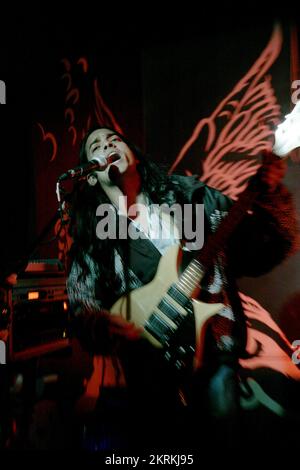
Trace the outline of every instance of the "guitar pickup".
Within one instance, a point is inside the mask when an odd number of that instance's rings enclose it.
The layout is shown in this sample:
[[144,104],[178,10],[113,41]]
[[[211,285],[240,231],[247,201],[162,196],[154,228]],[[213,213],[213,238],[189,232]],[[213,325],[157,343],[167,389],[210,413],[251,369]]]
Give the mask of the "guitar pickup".
[[169,323],[162,319],[158,314],[154,313],[153,313],[150,317],[148,321],[146,323],[144,327],[147,331],[157,339],[160,343],[164,345],[169,340],[173,333],[174,333],[175,329],[171,327]]

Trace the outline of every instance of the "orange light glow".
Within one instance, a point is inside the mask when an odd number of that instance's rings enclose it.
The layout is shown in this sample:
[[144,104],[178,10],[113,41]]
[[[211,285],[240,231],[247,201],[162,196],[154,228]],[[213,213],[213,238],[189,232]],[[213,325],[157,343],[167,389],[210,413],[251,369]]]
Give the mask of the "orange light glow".
[[37,291],[35,292],[28,292],[28,300],[35,300],[39,298],[39,292]]

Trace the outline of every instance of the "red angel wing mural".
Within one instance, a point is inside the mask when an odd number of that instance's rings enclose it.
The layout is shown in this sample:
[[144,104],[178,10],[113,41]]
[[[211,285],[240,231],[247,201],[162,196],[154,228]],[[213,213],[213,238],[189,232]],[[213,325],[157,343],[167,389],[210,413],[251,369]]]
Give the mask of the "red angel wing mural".
[[[299,405],[297,400],[300,382],[300,369],[298,365],[300,361],[293,361],[293,357],[298,353],[268,312],[257,302],[240,292],[241,299],[248,323],[247,351],[250,358],[239,360],[242,368],[240,388],[241,392],[240,397],[241,408],[248,410],[262,406],[280,417],[298,422],[300,415]],[[286,391],[282,395],[282,390]]]
[[[66,81],[65,112],[65,120],[68,125],[68,131],[72,137],[72,145],[78,144],[84,136],[88,129],[93,125],[106,126],[112,128],[121,133],[122,130],[113,113],[109,108],[101,94],[100,90],[99,79],[90,80],[90,77],[87,76],[89,68],[88,60],[84,57],[80,57],[74,65],[66,58],[61,61],[65,70],[61,78]],[[87,90],[90,95],[91,106],[92,112],[87,112],[88,106],[86,106],[86,97],[83,92]],[[86,86],[76,86],[75,81],[75,76],[79,74],[79,80],[86,79]]]
[[[87,131],[92,125],[106,126],[122,133],[122,130],[113,113],[107,105],[101,94],[100,89],[99,80],[95,79],[91,80],[88,76],[89,65],[86,57],[80,57],[74,64],[66,58],[61,60],[64,70],[61,76],[61,80],[65,83],[65,98],[64,123],[67,129],[67,133],[71,140],[71,146],[73,147],[79,144]],[[37,124],[41,132],[42,142],[49,141],[52,145],[51,154],[49,158],[49,162],[53,161],[57,158],[58,152],[58,140],[59,136],[54,132],[45,132],[44,127],[39,122]],[[89,100],[92,104],[90,108],[87,105],[84,93],[85,88],[90,95]],[[76,81],[80,81],[81,85],[76,85]],[[87,109],[92,109],[92,112],[87,112]],[[84,85],[84,78],[86,82]]]
[[[66,138],[69,142],[69,148],[78,147],[81,141],[90,127],[95,125],[111,127],[122,134],[122,130],[113,113],[106,103],[100,91],[99,80],[88,77],[89,64],[85,57],[81,57],[74,64],[66,58],[61,60],[64,70],[61,78],[66,85],[65,92],[64,126],[66,129]],[[61,220],[58,220],[55,226],[54,231],[58,241],[58,257],[63,263],[66,258],[66,254],[71,246],[71,241],[67,230],[67,226],[62,224]],[[57,136],[53,133],[45,133],[41,124],[38,124],[42,132],[43,141],[48,140],[52,142],[52,152],[50,162],[57,158],[58,151]],[[87,98],[86,94],[88,94],[88,100],[92,103],[90,107],[87,104]],[[77,86],[76,82],[82,84]],[[66,219],[63,224],[66,224]]]
[[241,359],[239,364],[248,369],[254,369],[267,367],[279,372],[289,378],[300,380],[300,369],[293,363],[292,358],[294,350],[291,344],[282,331],[270,315],[258,302],[242,293],[240,293],[243,306],[247,319],[248,329],[247,350],[249,354],[249,359]]
[[[180,151],[169,171],[174,171],[180,162],[186,160],[190,149],[195,143],[206,131],[207,137],[204,156],[199,156],[202,161],[203,172],[200,179],[234,199],[243,190],[249,177],[258,169],[259,164],[257,159],[250,158],[256,156],[263,150],[269,148],[274,126],[279,122],[280,110],[271,83],[271,78],[266,74],[280,53],[282,41],[282,35],[280,27],[276,26],[268,44],[260,56],[245,75],[220,103],[209,117],[201,119],[197,124],[189,138]],[[228,162],[223,158],[233,153],[237,154],[241,157],[238,161]],[[188,164],[185,171],[189,173]]]

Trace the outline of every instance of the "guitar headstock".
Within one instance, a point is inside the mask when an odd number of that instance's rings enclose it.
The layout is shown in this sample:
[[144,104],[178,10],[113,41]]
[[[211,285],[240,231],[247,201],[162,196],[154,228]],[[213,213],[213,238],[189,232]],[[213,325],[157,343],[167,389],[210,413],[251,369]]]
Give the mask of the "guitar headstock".
[[275,141],[272,151],[274,154],[281,158],[286,156],[292,151],[300,146],[300,99],[296,104],[294,108],[291,113],[287,114],[284,121],[278,125],[274,135]]

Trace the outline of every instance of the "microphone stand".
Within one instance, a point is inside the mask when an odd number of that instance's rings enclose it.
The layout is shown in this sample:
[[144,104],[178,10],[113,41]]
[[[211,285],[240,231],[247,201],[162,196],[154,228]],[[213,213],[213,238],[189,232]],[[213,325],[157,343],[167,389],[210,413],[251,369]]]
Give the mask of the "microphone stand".
[[9,272],[4,273],[4,279],[7,279],[8,276],[14,272],[18,275],[25,269],[32,254],[36,249],[43,241],[47,235],[54,227],[57,222],[60,218],[62,226],[68,224],[68,220],[64,220],[63,216],[64,214],[64,204],[60,182],[57,180],[56,188],[56,192],[59,206],[57,210],[35,239],[29,245],[25,253],[20,259],[15,262],[15,266],[10,269],[9,268]]

